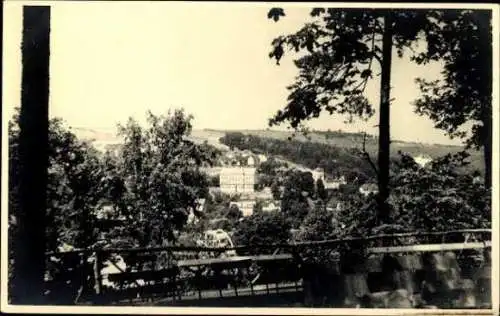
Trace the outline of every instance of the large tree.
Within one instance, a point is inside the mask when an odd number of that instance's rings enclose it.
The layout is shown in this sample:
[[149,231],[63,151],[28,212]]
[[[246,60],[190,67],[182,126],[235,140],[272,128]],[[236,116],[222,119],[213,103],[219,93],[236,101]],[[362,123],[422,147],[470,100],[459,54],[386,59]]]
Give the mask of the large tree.
[[[379,121],[378,183],[379,187],[378,201],[379,217],[383,222],[388,219],[390,207],[385,203],[389,196],[390,144],[390,82],[392,50],[396,48],[399,58],[410,52],[410,58],[421,62],[441,58],[460,42],[445,38],[444,44],[440,43],[443,37],[450,36],[462,21],[470,19],[461,17],[465,14],[460,10],[424,10],[410,9],[398,10],[376,9],[364,9],[314,8],[311,12],[312,21],[293,34],[278,37],[272,42],[273,48],[269,57],[275,58],[278,64],[287,48],[303,55],[294,61],[300,72],[294,83],[288,87],[290,93],[287,106],[283,110],[279,110],[270,121],[270,126],[288,121],[294,129],[304,128],[304,121],[317,117],[325,110],[331,114],[347,115],[349,121],[356,117],[366,119],[374,115],[374,109],[364,95],[364,90],[369,79],[374,77],[376,72],[373,61],[377,62],[381,73]],[[448,62],[448,78],[463,77],[469,74],[454,57],[450,57]],[[424,39],[428,39],[428,48],[422,56],[412,48]],[[268,17],[276,21],[285,14],[281,8],[274,8],[269,11]],[[486,37],[472,35],[476,51],[487,41]],[[457,126],[453,118],[445,120],[441,127]],[[480,117],[488,117],[488,108],[484,106],[478,112]],[[464,118],[458,123],[467,121],[469,117],[464,110],[455,115]],[[448,35],[441,29],[443,21],[448,24]],[[467,32],[468,25],[473,24],[462,23],[462,33]],[[471,93],[467,100],[476,100],[475,94]],[[462,67],[460,71],[455,70],[457,63]],[[475,91],[463,89],[466,93]],[[422,113],[426,106],[420,106]],[[484,131],[489,125],[484,123]],[[459,56],[467,56],[466,52]],[[489,96],[492,92],[483,94]],[[442,17],[436,21],[436,17]],[[451,131],[457,130],[451,127]]]
[[208,193],[208,180],[201,167],[212,162],[212,157],[200,146],[187,139],[192,129],[191,121],[192,117],[185,114],[183,110],[176,110],[165,116],[156,116],[148,111],[147,118],[148,124],[145,129],[136,121],[130,118],[126,124],[119,126],[119,133],[124,139],[124,143],[117,161],[119,175],[124,182],[125,190],[119,204],[114,206],[127,218],[127,230],[124,236],[131,237],[131,243],[141,246],[161,245],[173,242],[177,239],[177,234],[186,223],[190,209],[196,208],[196,199],[205,197]]
[[276,250],[271,247],[267,247],[267,245],[280,244],[288,243],[290,236],[290,223],[285,216],[285,215],[279,212],[259,212],[245,218],[235,226],[234,239],[237,246],[250,246],[251,248],[247,250],[249,253],[256,254],[271,254]]
[[313,197],[315,192],[315,184],[311,172],[303,172],[295,170],[290,170],[284,184],[284,189],[281,204],[281,210],[287,217],[291,221],[294,228],[297,228],[310,210],[310,201]]
[[[287,121],[296,129],[304,126],[303,122],[318,116],[324,109],[331,114],[347,115],[350,122],[356,117],[366,119],[374,115],[374,109],[364,95],[364,90],[369,79],[375,76],[374,60],[378,63],[381,74],[379,120],[379,150],[378,154],[379,214],[382,221],[386,220],[388,215],[386,201],[389,195],[390,129],[390,81],[392,49],[397,49],[398,55],[402,56],[405,48],[410,47],[417,39],[419,32],[427,23],[425,12],[416,10],[354,9],[313,8],[311,12],[312,21],[293,34],[276,38],[272,43],[273,49],[269,56],[276,59],[278,64],[284,53],[285,47],[298,52],[303,51],[305,55],[294,61],[300,72],[294,83],[290,87],[289,104],[269,121],[271,125],[278,124]],[[267,16],[276,20],[285,15],[283,9],[273,8]]]

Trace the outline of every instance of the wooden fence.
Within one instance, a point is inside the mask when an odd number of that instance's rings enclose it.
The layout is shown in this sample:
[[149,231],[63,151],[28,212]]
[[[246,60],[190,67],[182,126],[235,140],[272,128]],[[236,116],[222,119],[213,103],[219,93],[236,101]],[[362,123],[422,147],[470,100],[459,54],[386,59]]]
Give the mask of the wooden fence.
[[[453,252],[461,268],[460,285],[455,285],[459,297],[473,282],[477,306],[487,306],[490,301],[488,297],[491,267],[488,274],[488,259],[480,259],[491,247],[491,230],[485,229],[441,232],[392,234],[332,240],[269,245],[240,246],[227,248],[189,247],[173,246],[150,248],[116,249],[81,249],[60,253],[47,253],[50,265],[54,267],[51,280],[47,280],[48,295],[51,295],[51,301],[100,304],[136,304],[161,302],[168,305],[177,305],[185,300],[201,306],[204,300],[217,297],[253,296],[292,292],[301,293],[299,303],[311,306],[342,306],[359,304],[373,293],[386,291],[382,280],[387,279],[387,273],[391,274],[390,279],[399,278],[394,286],[405,289],[413,295],[421,291],[419,284],[430,278],[424,266],[442,255]],[[387,272],[384,267],[389,256],[399,263]],[[102,273],[105,263],[116,268],[116,273]],[[126,264],[125,268],[116,262],[115,258],[121,258]],[[237,255],[231,258],[223,255],[234,250]],[[449,301],[434,304],[452,305]]]

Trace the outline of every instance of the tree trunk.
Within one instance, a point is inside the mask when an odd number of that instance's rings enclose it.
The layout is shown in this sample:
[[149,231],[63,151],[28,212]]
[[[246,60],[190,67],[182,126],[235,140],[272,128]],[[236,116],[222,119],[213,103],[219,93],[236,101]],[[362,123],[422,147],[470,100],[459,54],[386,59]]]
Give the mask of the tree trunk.
[[17,217],[19,227],[18,234],[14,240],[14,246],[13,304],[42,304],[44,291],[45,257],[45,228],[48,150],[48,113],[49,91],[50,17],[50,6],[25,6],[23,13],[22,71],[22,85],[20,119],[19,159],[20,163],[20,208]]
[[392,52],[392,21],[391,12],[387,11],[384,16],[384,28],[382,54],[380,100],[379,135],[379,148],[378,157],[379,173],[378,177],[379,197],[379,219],[385,223],[389,215],[388,209],[386,205],[386,201],[389,195],[389,179],[390,157],[390,83]]

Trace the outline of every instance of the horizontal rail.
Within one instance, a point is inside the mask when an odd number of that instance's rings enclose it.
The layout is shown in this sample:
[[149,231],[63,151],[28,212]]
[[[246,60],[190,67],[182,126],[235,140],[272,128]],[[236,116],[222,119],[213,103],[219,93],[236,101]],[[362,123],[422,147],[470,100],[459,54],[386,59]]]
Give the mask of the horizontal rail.
[[382,234],[364,237],[354,237],[320,241],[309,241],[280,244],[247,245],[232,247],[209,247],[187,246],[172,246],[154,247],[132,248],[117,248],[95,249],[78,249],[62,252],[47,252],[46,256],[76,253],[91,253],[95,252],[106,253],[128,253],[149,252],[172,251],[185,251],[208,252],[222,252],[234,250],[244,250],[256,248],[293,248],[298,247],[319,245],[324,246],[329,246],[348,243],[352,242],[369,241],[380,239],[385,239],[411,237],[439,236],[443,236],[455,234],[468,234],[472,233],[481,234],[491,234],[492,230],[490,229],[465,229],[463,230],[456,230],[440,232],[416,232],[389,234]]
[[482,249],[491,247],[491,241],[486,241],[484,242],[461,243],[439,244],[424,244],[405,246],[383,247],[376,247],[367,249],[367,252],[373,254],[378,254],[412,252],[430,252],[447,251],[469,249]]

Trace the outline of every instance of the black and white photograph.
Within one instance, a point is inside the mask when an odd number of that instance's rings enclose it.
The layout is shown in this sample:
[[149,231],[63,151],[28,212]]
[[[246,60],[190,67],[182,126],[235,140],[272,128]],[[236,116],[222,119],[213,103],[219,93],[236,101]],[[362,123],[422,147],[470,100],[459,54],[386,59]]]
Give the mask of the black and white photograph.
[[134,313],[134,308],[150,308],[152,313],[212,313],[229,308],[232,313],[258,314],[265,310],[274,314],[363,313],[439,312],[498,315],[498,285],[499,109],[498,70],[499,11],[497,5],[479,4],[229,2],[189,1],[5,1],[3,6],[1,311],[42,312],[64,308],[71,313],[99,313],[98,306],[108,313]]

